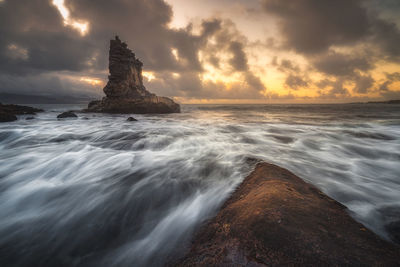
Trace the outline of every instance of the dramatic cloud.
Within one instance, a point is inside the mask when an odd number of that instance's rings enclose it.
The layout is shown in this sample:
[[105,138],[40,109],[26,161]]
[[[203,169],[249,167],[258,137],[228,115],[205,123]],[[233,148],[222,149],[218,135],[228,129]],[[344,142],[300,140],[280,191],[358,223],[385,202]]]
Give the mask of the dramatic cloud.
[[379,86],[380,91],[384,92],[388,92],[390,91],[389,86],[396,82],[399,82],[400,80],[400,73],[398,72],[394,72],[396,73],[386,73],[386,80]]
[[375,81],[370,75],[366,75],[364,76],[360,75],[355,77],[355,85],[353,89],[354,92],[362,94],[366,94],[370,88],[371,89],[373,86]]
[[344,80],[341,78],[339,78],[335,80],[330,80],[326,79],[322,80],[317,83],[318,87],[322,89],[327,89],[329,90],[321,91],[320,93],[320,97],[323,98],[337,98],[342,97],[350,95],[349,94],[348,90],[344,87]]
[[385,72],[399,73],[400,48],[399,13],[400,9],[396,1],[388,0],[299,0],[293,1],[271,0],[228,0],[209,1],[189,0],[184,2],[180,0],[99,0],[95,2],[88,0],[5,0],[0,2],[0,93],[49,94],[62,95],[71,94],[98,97],[107,78],[108,52],[109,39],[118,34],[144,63],[145,83],[149,90],[158,94],[192,100],[213,99],[289,99],[300,100],[333,98],[344,101],[350,97],[383,97],[394,96],[400,90],[398,80]]
[[319,0],[300,0],[292,1],[270,0],[264,0],[263,4],[265,11],[278,17],[279,21],[279,25],[284,38],[284,45],[301,53],[317,53],[328,49],[333,45],[346,45],[353,44],[368,36],[370,25],[366,9],[361,6],[361,1],[355,0],[337,0],[333,1]]
[[369,59],[366,55],[361,55],[347,54],[337,53],[333,51],[330,51],[325,54],[319,56],[312,60],[314,67],[319,71],[329,75],[342,76],[352,76],[356,70],[365,71],[371,70],[373,66]]
[[285,72],[290,72],[292,71],[297,72],[300,70],[299,67],[290,60],[286,59],[282,59],[280,63],[278,63],[278,58],[275,56],[272,61],[272,66],[273,66],[277,67],[280,71]]
[[229,51],[231,52],[233,56],[229,61],[232,67],[237,71],[244,71],[248,70],[248,62],[247,57],[244,51],[243,50],[243,46],[241,43],[237,42],[231,42],[229,47]]
[[293,89],[298,89],[300,87],[304,87],[308,86],[308,82],[303,79],[302,77],[290,74],[291,75],[287,76],[285,83],[287,86]]
[[[355,94],[365,94],[374,91],[375,79],[371,76],[376,74],[376,65],[385,61],[398,63],[400,52],[400,31],[396,22],[388,20],[384,15],[388,14],[387,7],[396,8],[393,2],[385,1],[375,2],[371,1],[351,0],[326,1],[316,0],[281,1],[276,0],[263,0],[264,12],[277,18],[277,25],[281,34],[281,50],[292,51],[297,54],[302,55],[316,73],[326,77],[319,82],[314,83],[320,88],[320,97],[336,97],[349,95],[349,84],[353,85],[351,92]],[[291,73],[286,77],[285,85],[292,89],[308,85],[300,76],[292,74],[294,71],[292,65],[283,61],[279,64],[275,58],[272,64],[282,71]],[[394,83],[390,80],[386,80],[380,87],[388,90],[388,86]],[[381,17],[379,12],[384,13]]]

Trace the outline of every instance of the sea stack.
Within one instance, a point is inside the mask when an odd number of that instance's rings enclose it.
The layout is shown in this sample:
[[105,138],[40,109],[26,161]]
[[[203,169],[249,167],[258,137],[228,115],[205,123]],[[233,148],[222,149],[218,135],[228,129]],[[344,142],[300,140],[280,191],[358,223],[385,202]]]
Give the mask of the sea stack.
[[116,113],[134,113],[138,114],[153,113],[180,113],[180,106],[171,99],[166,97],[160,97],[147,91],[143,83],[142,68],[143,64],[127,46],[127,44],[123,42],[116,35],[115,40],[110,40],[109,61],[109,73],[108,82],[103,90],[106,95],[103,99],[90,102],[86,111],[91,112]]

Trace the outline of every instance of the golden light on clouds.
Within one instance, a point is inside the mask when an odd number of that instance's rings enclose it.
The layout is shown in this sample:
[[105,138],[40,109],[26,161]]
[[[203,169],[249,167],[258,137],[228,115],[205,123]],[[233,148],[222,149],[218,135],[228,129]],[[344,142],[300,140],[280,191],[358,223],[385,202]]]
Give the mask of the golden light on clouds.
[[80,81],[93,85],[91,86],[98,86],[103,84],[103,81],[99,79],[88,77],[82,77],[81,76]]
[[8,56],[12,58],[17,59],[27,60],[29,57],[28,50],[16,44],[9,44],[7,47],[9,54],[8,52]]
[[66,8],[64,0],[52,0],[52,4],[57,7],[57,8],[64,20],[64,25],[69,26],[79,31],[82,36],[86,35],[89,29],[89,22],[85,21],[78,20],[71,18],[69,10]]
[[[34,1],[24,0],[26,4],[18,6],[18,0],[0,0],[2,18],[9,17],[3,32],[6,42],[0,55],[7,64],[15,64],[18,74],[37,70],[61,76],[66,88],[73,90],[89,90],[98,93],[107,80],[107,39],[118,34],[128,45],[131,50],[139,54],[144,61],[143,79],[148,89],[160,95],[182,97],[181,102],[209,103],[213,101],[220,103],[249,103],[251,98],[255,103],[278,101],[286,103],[291,102],[359,101],[400,97],[400,50],[396,41],[400,35],[400,23],[396,26],[389,20],[371,12],[366,19],[358,21],[351,29],[340,21],[341,15],[329,16],[329,12],[321,6],[311,5],[309,0],[295,0],[296,4],[288,5],[285,1],[263,0],[246,1],[240,0],[165,0],[163,5],[138,5],[135,0],[110,1],[113,7],[93,1],[47,0],[42,3],[46,8],[42,7]],[[345,16],[351,23],[361,9],[365,15],[369,8],[362,6],[360,1],[351,1],[353,8]],[[347,7],[346,1],[334,1],[335,13]],[[35,34],[42,39],[36,43]],[[331,29],[325,25],[338,25]],[[295,11],[292,7],[302,7]],[[269,8],[275,5],[280,8]]]
[[171,49],[171,53],[172,53],[175,59],[179,61],[179,59],[178,50],[176,48],[172,48],[174,49]]
[[144,71],[142,72],[143,78],[144,76],[147,80],[149,82],[155,79],[156,78],[154,72],[148,72]]

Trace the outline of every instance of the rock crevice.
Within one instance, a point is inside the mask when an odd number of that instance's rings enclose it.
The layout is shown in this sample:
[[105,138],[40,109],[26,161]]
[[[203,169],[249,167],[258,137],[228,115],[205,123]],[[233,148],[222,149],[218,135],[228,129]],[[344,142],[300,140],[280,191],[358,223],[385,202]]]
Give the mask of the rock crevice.
[[143,84],[142,68],[143,64],[128,47],[126,43],[122,42],[117,35],[115,39],[110,41],[109,60],[109,70],[110,74],[108,78],[108,82],[103,90],[106,95],[102,100],[92,101],[89,105],[87,111],[92,112],[119,113],[173,113],[180,112],[180,106],[171,99],[166,97],[160,97],[148,91]]

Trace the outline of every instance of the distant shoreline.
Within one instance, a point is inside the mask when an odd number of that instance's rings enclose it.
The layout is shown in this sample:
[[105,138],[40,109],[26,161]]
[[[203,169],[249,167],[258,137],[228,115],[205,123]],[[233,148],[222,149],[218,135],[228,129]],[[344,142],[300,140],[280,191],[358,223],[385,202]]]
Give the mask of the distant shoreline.
[[376,101],[360,102],[353,102],[347,104],[400,104],[400,100],[389,100],[385,101]]
[[[7,104],[18,104],[22,105],[37,104],[86,104],[97,98],[94,96],[53,96],[31,95],[27,95],[7,93],[0,93],[0,103]],[[400,99],[395,100],[379,101],[355,102],[343,103],[249,103],[185,103],[180,104],[187,105],[251,105],[338,105],[361,104],[400,104]]]

